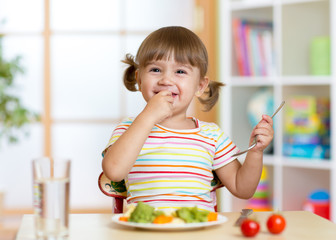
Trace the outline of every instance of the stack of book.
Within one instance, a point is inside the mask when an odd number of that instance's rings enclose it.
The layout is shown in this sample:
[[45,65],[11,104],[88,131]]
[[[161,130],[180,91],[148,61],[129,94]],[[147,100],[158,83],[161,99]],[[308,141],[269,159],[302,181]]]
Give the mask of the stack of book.
[[317,158],[326,159],[330,158],[330,100],[327,98],[319,98],[312,96],[294,96],[288,101],[285,114],[284,145],[283,152],[285,156],[308,158]]
[[275,71],[274,55],[273,38],[273,26],[271,22],[257,22],[239,19],[232,19],[233,40],[233,44],[238,72],[239,76],[270,76],[274,75]]

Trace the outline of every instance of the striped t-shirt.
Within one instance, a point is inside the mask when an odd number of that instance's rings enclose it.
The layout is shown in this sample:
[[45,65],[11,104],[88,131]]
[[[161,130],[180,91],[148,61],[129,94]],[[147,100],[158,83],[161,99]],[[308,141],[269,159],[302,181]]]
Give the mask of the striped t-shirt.
[[[157,124],[152,129],[134,165],[125,180],[127,191],[127,203],[135,203],[141,201],[151,205],[159,209],[168,208],[174,208],[186,206],[198,206],[198,208],[213,211],[216,204],[210,193],[212,191],[211,180],[214,178],[213,171],[227,164],[235,159],[232,155],[240,151],[233,142],[223,132],[216,124],[204,122],[194,118],[197,127],[194,129],[181,130],[169,129]],[[128,118],[116,127],[107,146],[111,146],[128,128],[132,123],[135,118]]]

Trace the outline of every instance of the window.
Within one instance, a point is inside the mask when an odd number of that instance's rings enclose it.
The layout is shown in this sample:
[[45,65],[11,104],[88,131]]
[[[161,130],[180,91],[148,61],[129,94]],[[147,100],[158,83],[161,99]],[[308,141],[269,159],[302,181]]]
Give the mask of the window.
[[[3,54],[7,59],[18,55],[22,56],[22,64],[27,71],[17,78],[17,93],[28,108],[41,114],[42,122],[29,125],[29,137],[22,137],[17,145],[8,145],[3,141],[0,147],[0,187],[7,189],[6,208],[31,207],[31,199],[19,197],[31,195],[31,159],[44,155],[68,157],[72,160],[71,205],[77,208],[87,208],[110,207],[111,202],[98,191],[97,178],[101,170],[101,152],[107,143],[114,126],[127,116],[135,116],[146,104],[139,93],[129,93],[122,84],[123,65],[120,61],[129,52],[135,55],[139,45],[148,34],[159,27],[171,25],[180,25],[192,29],[194,0],[33,0],[0,0],[0,21],[5,20],[0,26],[0,33],[3,37]],[[12,183],[7,185],[9,178]]]

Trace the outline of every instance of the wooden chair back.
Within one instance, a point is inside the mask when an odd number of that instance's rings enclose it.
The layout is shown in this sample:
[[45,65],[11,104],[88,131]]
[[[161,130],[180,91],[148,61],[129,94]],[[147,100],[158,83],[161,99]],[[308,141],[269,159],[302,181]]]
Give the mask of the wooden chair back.
[[[112,198],[112,212],[115,213],[122,213],[123,211],[124,206],[124,202],[127,196],[127,191],[124,180],[120,182],[114,182],[107,178],[103,172],[99,175],[98,181],[98,185],[100,190],[106,195]],[[215,173],[216,172],[213,172],[214,176],[214,178],[211,183],[211,185],[213,188],[211,192],[213,198],[217,197],[216,196],[216,189],[223,187],[223,185]],[[217,212],[217,206],[216,204],[215,209]]]

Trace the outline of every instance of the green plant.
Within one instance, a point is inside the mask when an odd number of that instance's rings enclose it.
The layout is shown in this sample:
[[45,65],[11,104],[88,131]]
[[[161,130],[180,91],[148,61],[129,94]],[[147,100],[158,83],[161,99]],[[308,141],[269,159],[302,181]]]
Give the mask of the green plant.
[[23,69],[20,64],[20,58],[22,57],[18,56],[13,59],[9,61],[3,58],[2,49],[2,36],[0,36],[0,140],[5,138],[11,143],[18,141],[18,133],[17,129],[22,129],[24,125],[31,122],[39,119],[38,114],[32,112],[25,108],[19,98],[19,97],[14,94],[15,86],[15,75],[24,73]]

